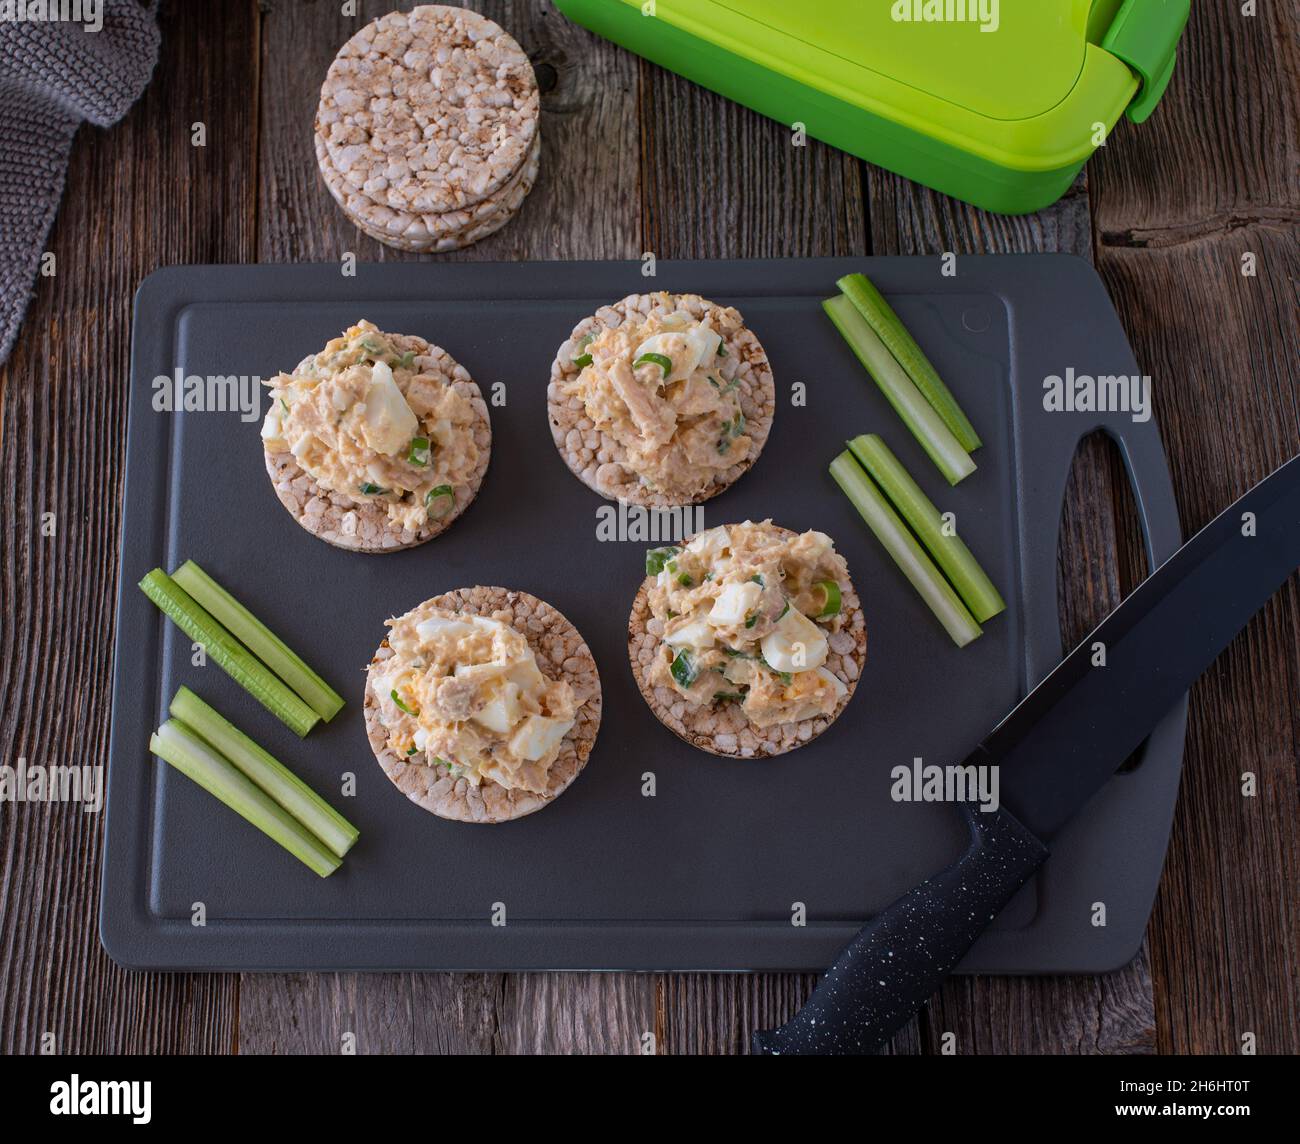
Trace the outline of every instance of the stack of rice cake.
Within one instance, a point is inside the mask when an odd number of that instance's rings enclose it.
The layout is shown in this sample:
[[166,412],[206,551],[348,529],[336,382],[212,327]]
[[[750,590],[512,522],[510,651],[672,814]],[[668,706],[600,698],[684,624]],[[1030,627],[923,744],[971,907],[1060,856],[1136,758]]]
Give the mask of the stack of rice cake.
[[341,49],[326,75],[316,119],[315,144],[320,171],[333,197],[359,229],[392,247],[424,253],[458,249],[496,232],[514,216],[537,179],[540,149],[538,88],[531,64],[515,40],[494,22],[470,10],[442,5],[428,5],[386,15],[357,32]]

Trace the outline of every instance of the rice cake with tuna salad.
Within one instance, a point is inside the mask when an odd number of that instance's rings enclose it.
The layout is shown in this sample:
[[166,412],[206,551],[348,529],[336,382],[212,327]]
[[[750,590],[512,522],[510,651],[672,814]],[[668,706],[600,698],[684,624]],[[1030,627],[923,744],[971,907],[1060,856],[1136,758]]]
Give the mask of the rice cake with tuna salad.
[[368,552],[391,552],[425,543],[449,527],[476,497],[489,463],[492,435],[486,402],[468,372],[445,351],[417,336],[388,334],[363,319],[288,373],[268,380],[272,403],[261,429],[266,465],[278,498],[298,523],[321,539],[342,548]]
[[588,760],[600,726],[602,695],[596,664],[583,638],[560,612],[528,593],[494,587],[474,587],[447,592],[388,622],[389,631],[368,668],[364,705],[367,736],[385,775],[412,801],[439,817],[465,822],[498,823],[522,817],[546,806],[571,785]]
[[734,308],[720,306],[697,295],[632,295],[582,321],[556,354],[548,390],[548,411],[553,439],[567,466],[587,485],[605,497],[659,508],[703,502],[727,488],[755,463],[769,435],[775,410],[775,384],[764,348]]
[[519,45],[493,21],[463,8],[425,4],[408,13],[392,12],[364,27],[344,45],[330,67],[322,87],[315,125],[318,165],[332,194],[352,220],[382,242],[420,251],[454,249],[495,231],[512,217],[535,182],[539,155],[539,95],[532,67]]
[[638,687],[657,718],[682,739],[713,754],[747,758],[778,755],[808,743],[825,731],[846,708],[861,675],[866,649],[865,620],[845,562],[825,534],[813,531],[797,534],[767,521],[711,528],[695,535],[684,546],[653,549],[647,553],[647,576],[637,594],[629,621],[629,658]]
[[318,137],[316,144],[321,173],[328,190],[353,224],[371,237],[390,246],[416,253],[440,253],[468,246],[496,232],[512,220],[535,183],[539,172],[540,142],[535,141],[524,166],[512,181],[495,196],[465,209],[434,214],[414,215],[374,203],[362,194],[351,189],[329,166],[322,141]]

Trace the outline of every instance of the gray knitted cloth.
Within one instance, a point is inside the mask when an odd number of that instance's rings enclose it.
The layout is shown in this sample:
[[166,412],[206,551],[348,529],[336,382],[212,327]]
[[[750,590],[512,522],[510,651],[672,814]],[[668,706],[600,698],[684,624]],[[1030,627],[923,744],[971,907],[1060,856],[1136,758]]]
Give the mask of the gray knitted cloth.
[[[0,0],[0,365],[7,359],[31,296],[45,242],[61,198],[73,137],[83,119],[99,126],[112,125],[124,115],[146,86],[155,65],[159,43],[155,0],[47,0]],[[49,19],[67,14],[82,21]],[[87,30],[102,22],[100,31]]]

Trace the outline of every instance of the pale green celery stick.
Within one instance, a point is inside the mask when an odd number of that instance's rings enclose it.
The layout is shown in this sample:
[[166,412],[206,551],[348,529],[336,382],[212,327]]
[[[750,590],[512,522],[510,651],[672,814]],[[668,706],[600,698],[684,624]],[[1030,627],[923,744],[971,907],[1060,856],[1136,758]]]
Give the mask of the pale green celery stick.
[[981,635],[982,631],[965,606],[849,451],[844,451],[830,466],[831,474],[893,559],[959,647],[965,646]]
[[320,842],[227,760],[212,750],[187,728],[176,720],[168,720],[150,737],[150,751],[174,767],[255,826],[322,877],[328,876],[340,866],[339,858],[325,849]]
[[849,442],[849,448],[903,519],[920,540],[957,590],[976,620],[982,623],[1005,610],[1006,605],[996,588],[966,545],[957,535],[946,533],[941,514],[878,435],[862,435]]
[[240,640],[328,723],[342,707],[345,701],[298,656],[232,595],[191,559],[172,572],[172,580]]
[[319,715],[240,643],[187,593],[160,569],[154,569],[139,582],[139,587],[155,604],[193,640],[203,645],[209,657],[299,736],[305,736],[319,719]]
[[836,283],[870,325],[968,453],[982,446],[982,442],[954,396],[939,376],[933,365],[881,293],[865,275],[857,273],[842,278]]
[[169,712],[234,765],[339,857],[343,857],[357,840],[359,831],[309,786],[187,687],[181,686],[170,705]]
[[823,302],[823,307],[892,406],[949,482],[954,485],[974,471],[976,466],[960,443],[849,299],[841,295]]

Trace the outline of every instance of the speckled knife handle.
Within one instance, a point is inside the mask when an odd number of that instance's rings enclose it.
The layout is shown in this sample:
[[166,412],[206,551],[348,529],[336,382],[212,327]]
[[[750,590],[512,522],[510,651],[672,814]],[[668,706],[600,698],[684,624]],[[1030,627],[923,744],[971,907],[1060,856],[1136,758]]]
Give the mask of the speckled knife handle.
[[787,1055],[823,1054],[834,1055],[866,1054],[879,1050],[938,989],[992,920],[1049,855],[1044,844],[1005,810],[985,814],[967,803],[962,806],[971,829],[971,846],[955,864],[898,899],[868,925],[849,944],[794,1019],[779,1029],[755,1032],[753,1039],[754,1052]]

